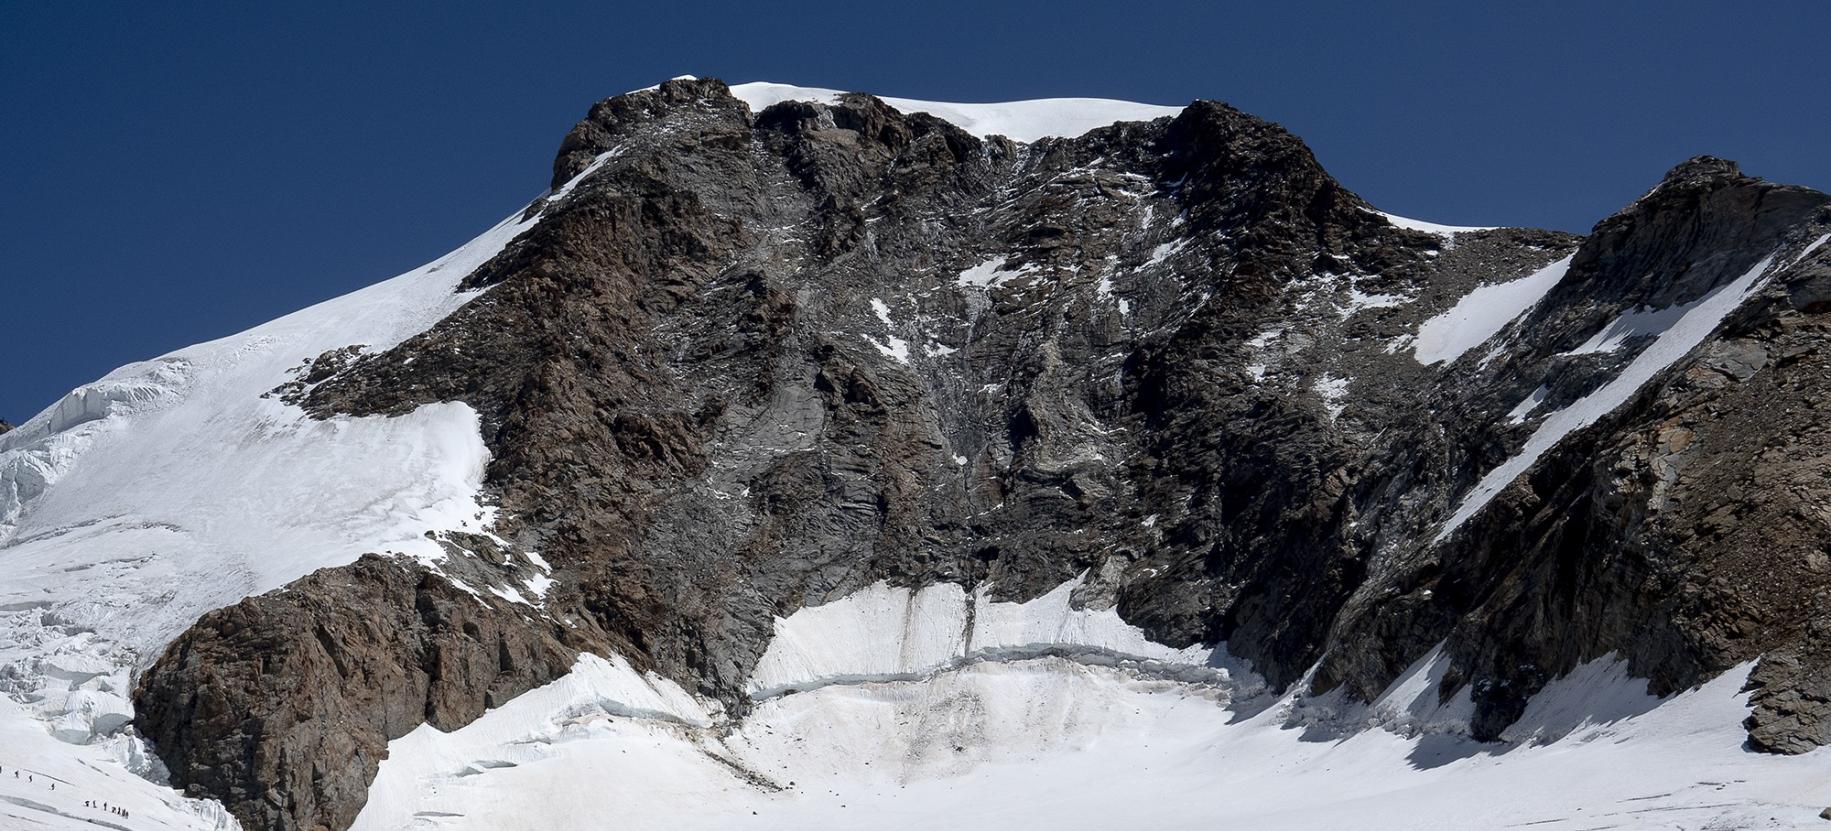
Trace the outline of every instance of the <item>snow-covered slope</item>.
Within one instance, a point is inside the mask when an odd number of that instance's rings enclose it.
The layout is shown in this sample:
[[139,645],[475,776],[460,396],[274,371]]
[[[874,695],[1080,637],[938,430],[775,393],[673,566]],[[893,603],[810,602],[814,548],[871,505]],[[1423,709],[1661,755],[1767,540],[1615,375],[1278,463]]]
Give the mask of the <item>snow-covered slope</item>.
[[17,738],[0,743],[0,767],[33,769],[63,782],[55,793],[0,774],[0,810],[20,811],[21,799],[45,806],[32,821],[65,814],[76,824],[109,815],[80,810],[85,798],[146,808],[145,819],[184,828],[229,823],[222,811],[196,806],[128,771],[155,774],[137,740],[117,731],[128,721],[131,674],[202,613],[377,550],[437,559],[441,551],[422,535],[428,530],[475,527],[489,510],[475,501],[487,456],[473,412],[463,404],[430,405],[405,416],[317,420],[267,394],[323,352],[353,345],[382,350],[426,328],[475,296],[453,292],[459,280],[533,223],[518,213],[447,256],[393,279],[234,335],[122,368],[80,388],[0,439],[0,690],[10,698],[0,708],[0,731]]
[[1443,236],[1452,236],[1456,234],[1490,230],[1494,230],[1494,226],[1453,226],[1415,219],[1384,212],[1379,213],[1395,226]]
[[[1787,760],[1745,752],[1737,723],[1746,698],[1737,691],[1747,667],[1663,703],[1611,661],[1597,661],[1541,693],[1515,730],[1523,741],[1514,747],[1473,742],[1460,733],[1456,708],[1434,702],[1438,665],[1426,659],[1374,705],[1330,710],[1325,702],[1269,701],[1249,673],[1218,671],[1198,681],[1165,675],[1178,654],[1206,669],[1205,650],[1154,649],[1165,662],[1115,659],[1111,647],[1153,652],[1145,637],[1102,612],[1072,612],[1064,602],[1079,581],[1025,605],[974,600],[975,617],[958,591],[939,586],[919,593],[879,586],[779,621],[779,647],[800,657],[777,656],[759,668],[759,702],[749,718],[714,730],[680,692],[618,664],[588,659],[570,675],[448,735],[426,727],[394,743],[356,829],[552,829],[610,820],[632,827],[806,829],[1213,827],[1267,829],[1460,829],[1517,825],[1538,828],[1779,828],[1808,824],[1831,795],[1831,757]],[[1025,650],[960,652],[989,613],[993,640],[1025,643]]]
[[1503,283],[1478,287],[1462,298],[1450,309],[1425,321],[1420,326],[1413,345],[1413,354],[1420,363],[1429,364],[1455,360],[1469,350],[1485,342],[1531,308],[1563,278],[1572,258],[1566,257],[1529,275]]

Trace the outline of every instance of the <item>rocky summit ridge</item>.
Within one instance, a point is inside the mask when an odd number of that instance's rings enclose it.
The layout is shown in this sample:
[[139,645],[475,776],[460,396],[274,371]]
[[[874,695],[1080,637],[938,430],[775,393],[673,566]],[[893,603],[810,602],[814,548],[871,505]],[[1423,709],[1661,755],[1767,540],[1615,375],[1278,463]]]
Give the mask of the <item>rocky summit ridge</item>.
[[[1663,696],[1754,660],[1750,744],[1790,754],[1831,742],[1831,476],[1831,370],[1831,197],[1753,178],[1723,159],[1693,158],[1586,236],[1518,228],[1435,231],[1384,215],[1331,177],[1289,131],[1215,101],[1197,101],[1173,116],[1018,144],[857,93],[753,109],[718,80],[679,79],[600,102],[562,141],[548,194],[526,209],[527,230],[460,281],[476,297],[397,346],[351,343],[315,356],[271,394],[319,419],[406,414],[443,401],[474,408],[489,457],[483,488],[496,512],[489,528],[431,533],[446,556],[436,563],[378,552],[202,615],[137,680],[135,718],[180,788],[220,800],[249,828],[347,828],[392,741],[424,723],[449,731],[570,670],[579,654],[618,655],[742,716],[752,704],[746,687],[782,616],[874,586],[958,586],[1027,601],[1079,577],[1076,605],[1112,609],[1161,645],[1223,645],[1275,690],[1371,700],[1435,648],[1449,660],[1437,693],[1470,697],[1474,737],[1501,740],[1535,693],[1585,662],[1614,655]],[[508,590],[536,578],[550,582],[535,603]]]

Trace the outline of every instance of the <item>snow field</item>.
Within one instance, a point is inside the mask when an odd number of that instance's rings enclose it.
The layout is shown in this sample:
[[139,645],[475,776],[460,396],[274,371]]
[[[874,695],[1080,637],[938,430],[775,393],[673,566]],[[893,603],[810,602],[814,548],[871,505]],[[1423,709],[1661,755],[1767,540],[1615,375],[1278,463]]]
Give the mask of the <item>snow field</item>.
[[[1438,650],[1422,658],[1374,704],[1333,708],[1324,700],[1243,698],[1239,672],[1181,681],[1151,673],[1143,663],[1085,663],[1075,654],[995,653],[913,677],[903,670],[935,663],[964,642],[966,592],[900,590],[879,584],[832,603],[803,609],[778,623],[804,661],[774,664],[770,672],[800,671],[800,692],[772,694],[742,720],[698,729],[675,717],[643,717],[605,696],[604,685],[619,684],[637,694],[666,685],[637,677],[624,664],[585,659],[574,675],[520,698],[451,734],[424,727],[393,744],[357,829],[548,829],[613,821],[621,827],[691,829],[840,829],[1194,827],[1269,829],[1666,828],[1815,828],[1817,811],[1831,800],[1831,756],[1773,757],[1742,750],[1743,668],[1662,703],[1607,658],[1582,667],[1535,697],[1510,744],[1479,744],[1466,739],[1466,694],[1439,705],[1434,692],[1446,663]],[[1060,589],[1028,604],[988,604],[995,612],[987,642],[1034,644],[1051,633],[1136,648],[1141,637],[1110,631],[1099,613],[1075,612]],[[788,675],[752,681],[757,689],[784,687]],[[1161,655],[1201,656],[1158,646]]]
[[[7,696],[0,696],[0,828],[23,831],[93,831],[98,827],[142,829],[158,828],[231,831],[239,826],[218,803],[187,799],[177,792],[150,783],[142,774],[157,774],[157,764],[136,737],[115,734],[86,745],[70,745],[50,735],[35,715]],[[133,818],[123,819],[101,808],[100,803],[127,808]],[[91,799],[97,807],[84,806]]]

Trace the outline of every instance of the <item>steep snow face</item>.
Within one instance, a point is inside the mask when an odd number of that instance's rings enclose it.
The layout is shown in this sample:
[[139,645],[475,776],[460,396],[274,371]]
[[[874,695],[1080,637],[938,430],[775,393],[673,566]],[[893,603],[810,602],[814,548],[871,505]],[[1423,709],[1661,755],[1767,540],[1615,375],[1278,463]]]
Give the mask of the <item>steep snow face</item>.
[[[743,721],[725,724],[664,683],[638,675],[621,662],[584,659],[574,673],[449,734],[423,727],[392,745],[356,829],[542,829],[587,825],[609,817],[628,827],[806,829],[848,828],[1169,827],[1460,829],[1491,826],[1497,816],[1536,828],[1642,827],[1786,827],[1810,822],[1831,795],[1831,756],[1785,759],[1743,751],[1744,668],[1662,703],[1610,659],[1588,664],[1534,698],[1508,746],[1466,740],[1467,695],[1439,704],[1434,693],[1448,662],[1438,650],[1423,658],[1375,703],[1328,711],[1325,704],[1257,696],[1245,673],[1176,678],[1159,671],[1167,662],[1091,660],[1118,648],[1207,663],[1203,650],[1172,650],[1115,627],[1106,612],[1072,608],[1077,581],[1029,603],[997,603],[947,586],[911,591],[880,585],[778,621],[778,639],[753,686],[768,690],[796,677],[802,692],[766,696]],[[984,627],[987,644],[1023,645],[1021,650],[975,650],[972,633]]]
[[1414,346],[1414,355],[1417,361],[1426,365],[1454,361],[1469,350],[1485,342],[1535,305],[1562,280],[1568,270],[1573,254],[1527,276],[1503,283],[1478,287],[1463,297],[1450,309],[1423,322],[1419,327]]
[[56,792],[29,796],[48,816],[77,816],[86,797],[124,805],[136,793],[150,810],[155,803],[218,823],[210,809],[183,807],[176,794],[128,774],[126,762],[144,756],[136,740],[115,733],[130,717],[130,673],[204,612],[283,585],[320,568],[348,563],[366,552],[393,551],[432,560],[443,554],[423,533],[433,529],[480,528],[491,512],[476,499],[488,457],[473,410],[461,403],[430,405],[405,416],[314,420],[268,393],[326,351],[357,345],[377,352],[425,329],[475,296],[454,292],[459,281],[534,222],[517,213],[458,250],[417,270],[244,332],[122,368],[68,395],[0,440],[0,688],[10,699],[0,711],[0,730],[52,740],[5,741],[0,763],[9,769],[28,760],[66,778]]
[[[980,138],[1001,134],[1019,142],[1031,142],[1046,137],[1076,137],[1098,128],[1122,121],[1147,121],[1178,114],[1183,108],[1095,98],[1059,98],[993,103],[948,103],[879,96],[887,105],[906,113],[926,113],[954,124]],[[784,101],[832,102],[842,95],[842,91],[765,82],[731,85],[732,94],[757,111]]]
[[1449,237],[1459,233],[1463,233],[1493,230],[1499,226],[1453,226],[1414,219],[1384,212],[1379,212],[1386,220],[1394,226]]
[[759,700],[834,684],[881,680],[913,680],[976,661],[1064,655],[1095,663],[1142,662],[1156,671],[1216,681],[1240,681],[1255,689],[1262,686],[1220,648],[1199,646],[1177,649],[1150,641],[1138,629],[1123,622],[1115,609],[1075,608],[1071,600],[1085,579],[1084,575],[1024,604],[992,601],[989,584],[969,593],[956,584],[936,584],[913,590],[877,583],[838,602],[805,608],[776,621],[774,637],[749,681],[750,696]]
[[[1493,499],[1503,488],[1529,469],[1540,457],[1570,433],[1587,426],[1616,409],[1655,376],[1696,347],[1769,276],[1776,255],[1769,255],[1736,279],[1679,308],[1655,312],[1631,312],[1625,317],[1637,322],[1607,326],[1594,342],[1599,350],[1609,332],[1642,329],[1642,335],[1657,331],[1657,336],[1609,382],[1570,405],[1545,417],[1521,450],[1484,475],[1441,528],[1435,540],[1442,541]],[[1644,331],[1645,320],[1661,320],[1661,329]]]

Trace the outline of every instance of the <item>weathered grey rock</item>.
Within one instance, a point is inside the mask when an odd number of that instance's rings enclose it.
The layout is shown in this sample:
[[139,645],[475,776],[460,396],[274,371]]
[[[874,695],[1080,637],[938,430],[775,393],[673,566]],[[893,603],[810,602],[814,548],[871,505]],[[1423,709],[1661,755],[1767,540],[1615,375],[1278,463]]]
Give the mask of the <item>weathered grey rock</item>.
[[[1627,310],[1693,303],[1776,250],[1790,258],[1831,227],[1824,195],[1749,179],[1723,160],[1692,159],[1587,238],[1515,228],[1440,236],[1395,227],[1325,173],[1294,135],[1222,104],[1197,101],[1176,117],[1026,145],[977,137],[857,94],[832,105],[790,102],[753,114],[717,81],[680,81],[601,102],[564,140],[552,181],[566,183],[610,149],[620,150],[558,201],[535,204],[544,219],[464,281],[488,292],[427,332],[383,353],[307,356],[282,395],[316,415],[404,413],[431,401],[464,400],[480,412],[507,550],[453,536],[454,562],[484,578],[536,547],[556,569],[540,617],[479,608],[424,617],[442,578],[374,558],[208,616],[146,674],[136,695],[143,725],[180,784],[225,799],[250,828],[340,827],[354,816],[386,740],[425,720],[446,728],[562,671],[578,650],[614,651],[743,712],[743,683],[781,615],[876,582],[990,584],[998,596],[1025,600],[1084,572],[1127,620],[1169,645],[1222,641],[1282,689],[1315,667],[1314,686],[1370,698],[1440,641],[1454,662],[1445,694],[1470,684],[1480,736],[1497,736],[1546,680],[1614,652],[1664,694],[1765,653],[1750,741],[1778,751],[1821,742],[1826,703],[1809,623],[1825,616],[1828,459],[1822,306],[1806,301],[1831,249],[1776,276],[1721,331],[1605,419],[1572,435],[1441,545],[1435,532],[1479,476],[1515,452],[1541,418],[1611,380],[1647,340],[1604,355],[1567,355]],[[1567,279],[1500,337],[1444,365],[1420,365],[1405,338],[1479,284],[1517,278],[1574,252]],[[1546,401],[1522,424],[1507,415],[1540,385]],[[300,718],[325,689],[339,715]],[[427,671],[428,649],[462,669]],[[337,669],[336,654],[361,655],[360,672]]]
[[1811,314],[1820,314],[1831,310],[1831,262],[1820,259],[1804,266],[1797,278],[1788,283],[1788,300],[1795,309]]
[[[1751,713],[1746,722],[1751,745],[1760,750],[1791,754],[1805,753],[1831,743],[1831,612],[1831,597],[1820,595],[1816,600],[1816,615],[1810,620],[1804,643],[1779,649],[1765,655],[1749,678]],[[1816,568],[1826,569],[1822,562]]]

